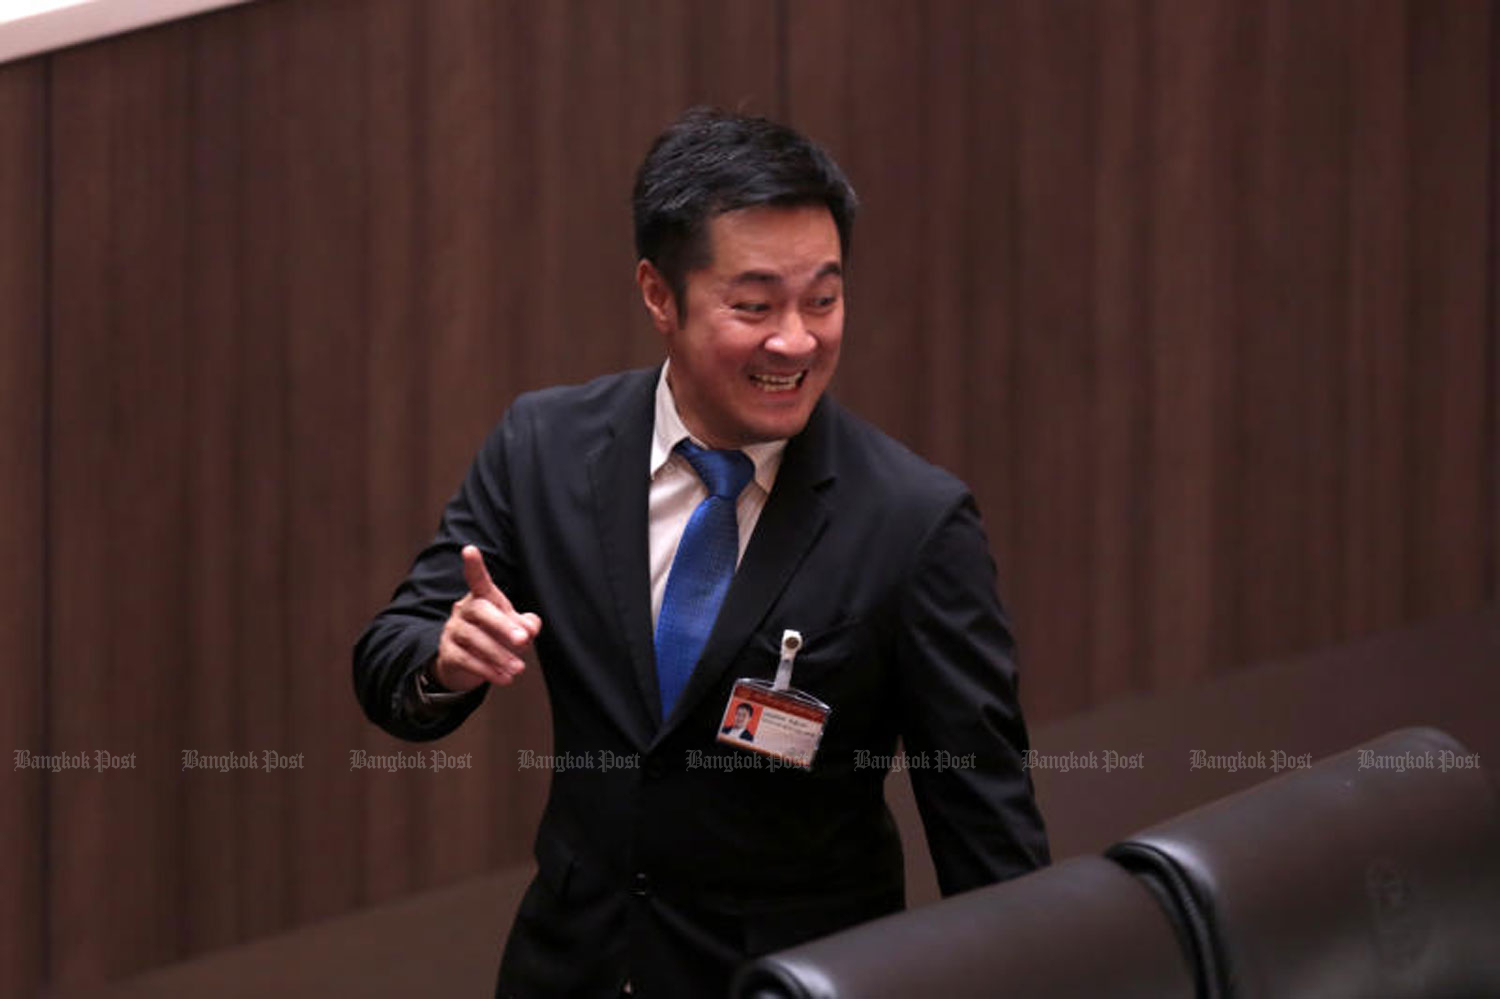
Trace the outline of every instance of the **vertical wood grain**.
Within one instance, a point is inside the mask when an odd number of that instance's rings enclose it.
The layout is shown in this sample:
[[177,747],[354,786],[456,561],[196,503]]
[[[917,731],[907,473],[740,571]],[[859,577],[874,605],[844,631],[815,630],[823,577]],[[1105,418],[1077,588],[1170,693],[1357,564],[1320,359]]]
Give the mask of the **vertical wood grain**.
[[[110,517],[106,472],[113,415],[104,383],[109,365],[104,352],[85,342],[91,330],[96,341],[107,341],[111,275],[105,236],[111,228],[89,220],[107,218],[110,202],[108,183],[112,166],[105,108],[98,107],[108,88],[97,84],[108,68],[95,63],[86,68],[57,56],[52,67],[55,108],[68,103],[70,115],[52,114],[53,202],[51,325],[50,420],[54,431],[48,456],[52,508],[48,542],[50,583],[46,608],[50,655],[49,746],[83,752],[112,733],[97,723],[106,702],[101,690],[119,669],[111,654],[110,611],[114,604],[109,572],[100,568]],[[99,898],[93,886],[105,884],[106,812],[99,781],[77,773],[69,782],[55,781],[48,794],[48,891],[49,981],[101,981],[105,973],[109,900]],[[85,286],[99,290],[94,294],[78,293]],[[58,619],[67,612],[67,627]]]
[[[968,127],[972,185],[966,193],[972,223],[963,249],[972,297],[970,305],[970,359],[963,381],[970,403],[965,412],[964,464],[953,470],[972,484],[998,564],[1001,596],[1008,602],[1020,639],[1022,664],[1036,661],[1029,646],[1034,630],[1017,614],[1026,592],[1020,568],[1025,535],[1022,518],[1029,504],[1015,485],[1025,430],[1020,399],[1023,386],[1018,356],[1023,335],[1018,308],[1022,265],[1018,238],[1022,207],[1020,202],[1019,131],[1025,103],[1013,73],[1025,49],[1016,5],[978,5],[974,12],[973,104]],[[1023,698],[1032,705],[1046,688],[1024,664]],[[869,256],[868,245],[855,251]]]
[[[243,117],[247,78],[242,36],[222,20],[197,21],[185,42],[189,62],[186,184],[188,254],[183,289],[188,334],[183,345],[187,387],[184,401],[187,511],[183,534],[186,551],[185,640],[191,665],[182,678],[182,748],[216,755],[247,751],[241,746],[236,651],[243,640],[237,539],[243,528],[237,515],[240,463],[234,436],[246,418],[246,395],[240,388],[237,361],[244,305],[240,236],[246,221],[240,176],[245,155]],[[242,940],[243,873],[248,854],[242,790],[237,776],[192,773],[180,778],[183,807],[181,920],[184,949],[190,954]]]
[[1487,391],[1490,409],[1488,460],[1488,474],[1485,487],[1487,504],[1490,511],[1488,557],[1485,587],[1486,599],[1494,600],[1500,591],[1500,127],[1495,124],[1495,116],[1500,113],[1500,11],[1491,3],[1489,60],[1490,78],[1490,148],[1489,179],[1490,227],[1488,247],[1490,279],[1488,291],[1489,328],[1489,379]]
[[0,942],[0,994],[33,995],[42,979],[44,952],[45,785],[52,777],[40,769],[19,766],[12,753],[46,754],[44,707],[45,505],[46,349],[46,135],[47,65],[36,59],[0,68],[0,649],[4,649],[3,676],[7,692],[0,707],[0,747],[7,755],[0,772],[0,880],[0,924],[7,928]]
[[[1015,83],[1023,103],[1017,126],[1018,214],[1017,354],[1018,382],[1014,404],[1025,431],[1018,444],[1012,484],[1022,499],[1020,545],[1010,561],[1017,593],[1016,612],[1029,630],[1027,657],[1034,662],[1087,662],[1094,607],[1089,598],[1093,553],[1091,541],[1093,477],[1094,346],[1088,334],[1095,300],[1093,178],[1097,160],[1098,20],[1096,7],[1080,3],[1054,4],[1039,0],[1020,5],[1020,51]],[[1045,685],[1032,688],[1034,710],[1047,715],[1088,700],[1089,675],[1083,668],[1056,672]],[[1031,419],[1039,413],[1065,414],[1065,418]]]
[[[234,245],[215,247],[212,252],[233,252],[238,266],[238,333],[233,344],[235,376],[223,396],[240,410],[225,446],[235,458],[234,584],[228,594],[239,628],[233,651],[235,727],[220,744],[244,754],[291,746],[290,706],[302,689],[287,669],[292,657],[306,654],[292,644],[292,607],[288,606],[290,511],[298,502],[287,485],[292,472],[287,442],[299,432],[318,434],[317,428],[295,427],[288,412],[290,295],[291,273],[297,264],[289,239],[291,200],[287,161],[299,154],[287,139],[287,121],[297,112],[285,67],[290,47],[286,5],[251,5],[231,30],[240,35],[244,70],[243,107],[238,115],[243,153],[236,174],[214,180],[237,190],[242,220]],[[226,774],[192,773],[194,784],[227,779],[235,789],[239,812],[237,906],[242,936],[250,939],[294,924],[293,857],[294,811],[285,780],[254,770]]]
[[50,522],[53,585],[49,597],[51,737],[59,748],[133,756],[134,768],[86,773],[52,783],[51,970],[59,985],[89,982],[120,967],[161,962],[180,953],[174,918],[182,869],[177,862],[183,827],[176,780],[189,661],[184,525],[187,521],[185,452],[191,428],[183,418],[186,393],[183,269],[187,244],[183,200],[185,152],[184,52],[168,34],[148,32],[57,56],[54,65],[54,197],[52,423],[53,513]]
[[1339,192],[1347,185],[1348,125],[1347,56],[1340,29],[1328,30],[1327,4],[1265,4],[1235,24],[1240,43],[1256,52],[1235,89],[1247,98],[1230,112],[1244,124],[1229,150],[1241,181],[1238,197],[1223,206],[1234,222],[1226,284],[1231,305],[1221,319],[1230,331],[1228,452],[1236,459],[1222,467],[1221,510],[1213,541],[1225,557],[1222,593],[1230,597],[1216,614],[1213,653],[1218,662],[1242,661],[1245,655],[1272,656],[1333,634],[1333,575],[1339,565],[1342,531],[1336,521],[1343,463],[1338,460],[1344,381],[1338,326],[1345,311],[1347,207]]
[[1389,0],[1369,6],[1352,41],[1351,85],[1357,97],[1352,106],[1350,172],[1347,194],[1349,227],[1348,310],[1344,325],[1348,430],[1342,458],[1349,470],[1344,527],[1341,610],[1343,626],[1354,634],[1374,630],[1381,622],[1402,619],[1407,614],[1405,572],[1408,537],[1404,525],[1409,456],[1414,442],[1408,412],[1406,331],[1410,325],[1412,293],[1407,275],[1414,266],[1409,239],[1413,223],[1411,190],[1412,136],[1411,57],[1405,0]]
[[[418,8],[401,0],[370,4],[366,33],[368,43],[362,115],[366,123],[362,156],[367,166],[368,202],[383,208],[369,213],[367,223],[368,317],[364,372],[368,410],[364,444],[366,537],[358,560],[357,589],[366,607],[377,607],[388,595],[435,524],[437,512],[423,507],[421,480],[411,466],[428,435],[425,362],[410,346],[422,328],[423,309],[417,297],[417,269],[426,252],[420,227],[422,198],[415,187],[420,168],[418,156],[426,131],[418,113],[424,23]],[[362,902],[381,901],[413,890],[423,884],[423,873],[412,860],[424,855],[424,821],[411,803],[422,795],[421,772],[367,774],[361,781],[359,798],[363,829],[360,864]],[[400,750],[400,743],[368,724],[355,748],[384,756]]]
[[358,570],[363,533],[364,434],[366,386],[358,363],[367,350],[367,267],[365,253],[368,211],[360,107],[364,84],[363,5],[354,3],[294,4],[284,14],[287,29],[283,71],[288,111],[283,123],[288,155],[281,164],[267,165],[284,171],[287,195],[285,315],[286,375],[283,391],[289,427],[282,499],[286,513],[286,579],[279,597],[287,606],[288,652],[279,681],[287,697],[288,726],[284,746],[267,742],[265,749],[301,756],[302,768],[262,776],[286,785],[291,799],[293,918],[300,923],[345,911],[357,901],[358,823],[355,774],[347,765],[348,749],[358,744],[360,720],[348,711],[347,649],[365,614],[356,587],[342,584],[343,573]]
[[1155,217],[1144,195],[1154,161],[1150,157],[1148,119],[1151,107],[1152,68],[1145,3],[1111,3],[1100,8],[1097,91],[1098,154],[1091,184],[1095,207],[1094,268],[1097,287],[1089,323],[1093,328],[1092,417],[1087,429],[1092,441],[1093,478],[1090,541],[1092,570],[1085,581],[1092,624],[1086,661],[1092,701],[1150,685],[1147,641],[1149,516],[1146,498],[1148,429],[1146,419],[1151,398],[1146,355],[1138,346],[1149,333],[1148,246]]
[[1152,398],[1149,417],[1150,603],[1150,659],[1153,684],[1177,684],[1206,672],[1213,654],[1215,601],[1225,599],[1214,578],[1223,557],[1214,544],[1216,518],[1223,516],[1215,501],[1217,470],[1227,451],[1222,435],[1227,386],[1222,383],[1226,334],[1221,292],[1228,278],[1222,164],[1216,159],[1215,136],[1219,115],[1215,68],[1228,11],[1225,6],[1184,1],[1153,4],[1149,18],[1155,89],[1148,132],[1155,166],[1146,193],[1153,216],[1149,248],[1149,329],[1141,348],[1147,351]]
[[964,414],[976,403],[964,376],[973,352],[971,309],[973,275],[966,258],[972,227],[967,198],[973,184],[969,123],[974,95],[973,7],[949,0],[925,6],[920,35],[923,82],[919,99],[930,112],[922,116],[919,143],[925,151],[923,186],[931,192],[931,210],[923,214],[915,240],[920,254],[907,291],[927,306],[923,325],[932,330],[952,330],[951,335],[927,336],[921,327],[916,331],[922,345],[912,350],[908,391],[919,400],[919,421],[913,428],[914,442],[931,461],[951,469],[967,462]]
[[[519,256],[505,254],[509,236],[496,225],[499,199],[513,194],[496,183],[511,153],[503,140],[510,96],[500,86],[499,69],[520,55],[505,45],[497,20],[503,12],[491,2],[446,4],[440,16],[428,18],[420,61],[423,70],[419,121],[425,122],[426,142],[420,161],[424,259],[416,265],[422,289],[423,328],[405,330],[408,356],[424,355],[427,438],[424,474],[428,495],[447,497],[457,484],[479,439],[497,417],[500,407],[521,387],[507,362],[509,338],[499,328],[507,301],[519,282]],[[438,748],[445,752],[477,755],[481,769],[440,773],[423,782],[415,802],[431,816],[419,868],[427,879],[445,883],[479,868],[496,849],[492,798],[503,796],[511,778],[508,762],[485,752],[493,727],[513,733],[507,717],[518,701],[499,689],[491,694],[486,727],[466,726]],[[508,841],[510,862],[524,855]],[[429,518],[441,508],[429,503]],[[536,684],[524,695],[537,697]]]
[[1415,330],[1407,360],[1413,376],[1411,417],[1418,442],[1408,473],[1412,491],[1408,508],[1408,612],[1419,619],[1456,604],[1469,605],[1484,599],[1483,539],[1494,499],[1483,495],[1482,465],[1474,459],[1485,447],[1486,344],[1482,334],[1488,307],[1486,255],[1491,249],[1485,205],[1495,194],[1488,162],[1497,110],[1489,104],[1494,8],[1486,4],[1415,5],[1411,8],[1413,112],[1413,250],[1420,263],[1413,276],[1412,323]]

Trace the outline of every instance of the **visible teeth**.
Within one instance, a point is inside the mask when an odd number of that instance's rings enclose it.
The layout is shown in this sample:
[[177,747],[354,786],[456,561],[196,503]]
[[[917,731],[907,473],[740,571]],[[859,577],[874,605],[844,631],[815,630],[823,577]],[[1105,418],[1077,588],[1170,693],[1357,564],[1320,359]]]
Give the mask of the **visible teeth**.
[[799,383],[802,377],[802,372],[793,375],[777,376],[759,374],[751,375],[752,380],[767,388],[780,390],[793,388]]

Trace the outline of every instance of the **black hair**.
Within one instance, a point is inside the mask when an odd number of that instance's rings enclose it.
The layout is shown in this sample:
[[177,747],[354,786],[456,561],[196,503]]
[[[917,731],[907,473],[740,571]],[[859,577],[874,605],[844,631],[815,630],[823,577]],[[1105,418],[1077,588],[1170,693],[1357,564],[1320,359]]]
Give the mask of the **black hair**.
[[637,257],[650,261],[668,282],[681,314],[686,314],[685,289],[687,272],[708,265],[707,222],[714,216],[742,208],[765,205],[790,207],[821,204],[829,209],[838,232],[842,256],[847,260],[858,199],[846,176],[826,151],[792,128],[763,118],[698,107],[688,110],[656,139],[637,173],[633,194],[633,216]]

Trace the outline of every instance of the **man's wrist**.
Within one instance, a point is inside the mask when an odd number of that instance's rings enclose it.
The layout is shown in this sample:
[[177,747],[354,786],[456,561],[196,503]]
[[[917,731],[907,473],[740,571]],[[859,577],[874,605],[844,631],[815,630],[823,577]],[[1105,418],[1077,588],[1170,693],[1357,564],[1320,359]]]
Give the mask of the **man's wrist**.
[[445,705],[463,698],[466,694],[444,687],[437,678],[435,672],[436,658],[424,664],[416,673],[414,682],[418,700],[424,705],[431,706]]

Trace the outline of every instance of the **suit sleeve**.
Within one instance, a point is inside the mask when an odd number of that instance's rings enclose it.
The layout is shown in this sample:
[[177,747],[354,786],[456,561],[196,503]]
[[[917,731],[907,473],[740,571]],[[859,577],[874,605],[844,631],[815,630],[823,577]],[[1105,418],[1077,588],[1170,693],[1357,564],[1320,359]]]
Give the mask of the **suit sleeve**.
[[941,890],[945,896],[1023,874],[1049,862],[1046,835],[1028,771],[1022,766],[1029,743],[1018,700],[1013,637],[996,593],[995,569],[973,497],[965,495],[940,521],[923,544],[903,593],[897,641],[903,707],[902,732],[907,758],[922,761],[909,772]]
[[460,700],[440,707],[426,707],[415,696],[415,674],[436,657],[442,630],[454,603],[467,593],[460,554],[467,543],[479,546],[493,580],[510,596],[515,597],[519,563],[509,496],[507,449],[514,444],[514,420],[509,415],[482,446],[458,491],[446,506],[436,535],[418,556],[408,576],[399,584],[390,603],[377,615],[354,646],[353,675],[356,696],[370,720],[397,737],[420,741],[436,739],[456,729],[484,699],[489,685],[482,685]]

